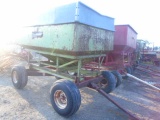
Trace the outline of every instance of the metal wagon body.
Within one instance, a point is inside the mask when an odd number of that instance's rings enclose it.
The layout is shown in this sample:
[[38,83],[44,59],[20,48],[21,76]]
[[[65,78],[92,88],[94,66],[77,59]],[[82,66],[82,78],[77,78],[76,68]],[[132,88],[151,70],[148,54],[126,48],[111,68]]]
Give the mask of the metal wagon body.
[[[28,76],[39,75],[53,75],[57,78],[62,78],[66,80],[59,80],[55,83],[51,89],[50,96],[52,105],[56,112],[63,116],[67,117],[73,115],[79,108],[81,100],[80,93],[77,88],[86,87],[90,87],[95,89],[99,86],[98,88],[102,89],[107,93],[111,92],[116,86],[116,80],[114,76],[111,72],[107,71],[105,67],[102,66],[103,59],[100,59],[101,57],[106,56],[106,52],[109,52],[113,50],[114,30],[114,19],[107,16],[103,16],[87,6],[80,2],[75,3],[56,8],[41,16],[37,20],[35,24],[22,28],[21,33],[21,38],[17,40],[17,44],[30,51],[37,52],[35,53],[39,55],[33,59],[28,58],[29,65],[29,69],[25,69],[25,68],[21,66],[15,67],[12,70],[12,81],[15,87],[19,89],[25,87],[26,83],[27,85]],[[87,65],[89,61],[93,61],[94,59],[98,59],[98,64],[91,64]],[[41,58],[43,55],[45,59]]]
[[128,69],[132,69],[132,65],[134,64],[135,56],[136,44],[137,36],[137,32],[129,25],[115,25],[114,42],[114,50],[106,54],[106,58],[104,64],[106,66],[110,66],[114,67],[111,69],[119,69],[119,71],[120,71],[127,68],[128,73],[130,70],[130,72],[133,71]]

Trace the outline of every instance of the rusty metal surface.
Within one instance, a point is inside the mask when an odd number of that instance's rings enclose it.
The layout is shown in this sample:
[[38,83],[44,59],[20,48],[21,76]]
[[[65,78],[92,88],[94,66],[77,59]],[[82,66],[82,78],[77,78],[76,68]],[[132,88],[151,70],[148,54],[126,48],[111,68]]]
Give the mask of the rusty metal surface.
[[109,51],[113,50],[113,37],[114,39],[113,33],[112,31],[108,31],[106,30],[100,29],[93,27],[88,26],[80,24],[75,24],[75,30],[74,30],[76,35],[75,36],[76,43],[75,47],[77,44],[77,51],[96,51],[94,52],[103,51]]
[[129,117],[133,120],[139,120],[137,117],[130,112],[125,109],[121,106],[115,101],[107,94],[94,83],[91,83],[92,87],[95,89],[106,98],[120,109],[128,115],[129,115]]
[[52,53],[57,53],[61,54],[77,56],[80,55],[91,55],[105,53],[105,52],[113,50],[113,46],[114,32],[86,25],[78,23],[72,23],[68,24],[64,24],[47,26],[29,27],[25,27],[21,30],[23,34],[21,38],[17,40],[17,44],[21,44],[20,45],[30,49],[36,50],[40,52],[45,52],[49,55],[52,55]]

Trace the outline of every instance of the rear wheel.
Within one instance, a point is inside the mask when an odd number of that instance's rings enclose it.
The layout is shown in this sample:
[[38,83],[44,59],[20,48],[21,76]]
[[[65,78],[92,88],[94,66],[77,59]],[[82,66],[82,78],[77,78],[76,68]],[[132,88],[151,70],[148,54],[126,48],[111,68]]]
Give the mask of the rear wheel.
[[116,82],[116,87],[117,87],[121,84],[123,79],[122,78],[121,74],[117,71],[112,71],[113,75],[115,76]]
[[103,70],[102,75],[104,78],[100,83],[102,90],[103,90],[107,93],[109,93],[115,89],[116,85],[116,80],[114,76],[111,72],[105,71],[104,72]]
[[132,71],[130,67],[126,67],[125,69],[128,74],[132,74]]
[[134,72],[136,69],[136,65],[134,64],[132,66]]
[[79,109],[81,102],[81,96],[79,90],[76,85],[72,82],[68,80],[62,80],[64,79],[60,80],[59,80],[55,82],[51,88],[50,93],[50,97],[51,103],[56,112],[62,116],[67,117],[71,116],[72,115]]
[[[127,74],[132,74],[132,71],[130,67],[128,65],[125,69],[125,72],[129,73]],[[128,79],[128,76],[126,75],[122,77],[124,78],[122,79]]]
[[134,72],[134,70],[132,66],[129,66],[131,73],[132,75]]
[[15,88],[20,89],[24,88],[26,85],[28,81],[28,78],[26,70],[24,66],[14,66],[12,69],[11,75],[12,81],[12,82]]

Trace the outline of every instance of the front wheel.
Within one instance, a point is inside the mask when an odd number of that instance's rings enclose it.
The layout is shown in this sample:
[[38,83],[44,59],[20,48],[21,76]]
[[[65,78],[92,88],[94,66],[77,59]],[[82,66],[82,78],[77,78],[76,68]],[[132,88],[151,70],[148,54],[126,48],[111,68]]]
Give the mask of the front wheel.
[[132,70],[129,66],[125,68],[125,69],[128,74],[132,74]]
[[79,90],[76,85],[72,82],[68,80],[62,80],[64,79],[60,80],[59,80],[55,82],[51,88],[50,93],[50,97],[51,103],[56,112],[62,116],[67,117],[71,116],[72,115],[79,109],[81,102],[81,96]]

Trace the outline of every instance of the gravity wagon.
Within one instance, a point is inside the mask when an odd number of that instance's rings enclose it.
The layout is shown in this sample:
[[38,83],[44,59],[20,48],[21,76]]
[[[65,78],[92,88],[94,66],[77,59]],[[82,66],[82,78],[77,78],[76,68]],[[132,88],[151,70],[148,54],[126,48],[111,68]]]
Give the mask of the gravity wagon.
[[[29,67],[27,69],[23,66],[14,66],[12,69],[12,81],[15,88],[20,89],[24,88],[26,85],[28,80],[28,76],[52,75],[56,77],[57,81],[53,83],[50,92],[50,97],[51,103],[56,112],[61,115],[67,117],[72,115],[79,109],[81,102],[81,96],[78,88],[85,87],[92,87],[93,83],[95,84],[108,94],[115,88],[116,84],[116,80],[113,74],[105,69],[102,65],[103,59],[100,59],[101,57],[106,56],[106,52],[113,51],[114,29],[114,19],[107,16],[102,15],[80,2],[74,3],[55,8],[51,10],[43,15],[38,17],[36,21],[29,25],[21,29],[21,38],[16,41],[18,45],[26,49],[32,54],[32,58],[28,56],[28,63]],[[87,63],[94,60],[94,59],[98,59],[98,63],[95,67],[95,64],[87,66]]]

